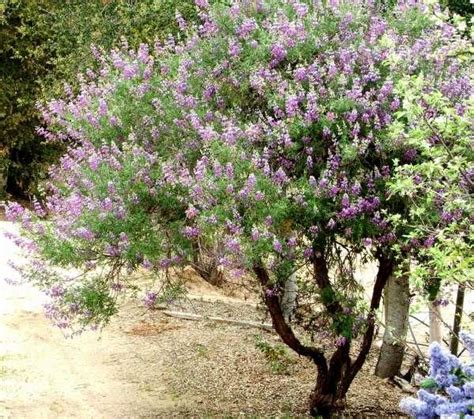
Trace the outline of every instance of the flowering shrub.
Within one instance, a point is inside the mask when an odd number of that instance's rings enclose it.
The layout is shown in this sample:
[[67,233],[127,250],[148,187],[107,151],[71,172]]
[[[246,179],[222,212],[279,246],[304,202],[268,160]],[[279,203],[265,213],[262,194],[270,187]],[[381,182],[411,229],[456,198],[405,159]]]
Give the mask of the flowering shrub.
[[[465,45],[438,10],[436,19],[425,3],[400,3],[387,18],[370,2],[335,2],[328,4],[293,1],[238,2],[210,7],[206,0],[198,0],[201,23],[197,28],[178,18],[181,28],[187,32],[186,42],[172,40],[132,50],[126,45],[107,54],[94,50],[100,68],[83,79],[80,94],[49,103],[42,111],[49,130],[42,130],[44,137],[71,145],[52,175],[50,194],[44,208],[37,204],[36,215],[10,203],[7,216],[22,219],[25,235],[16,242],[30,252],[31,266],[23,268],[24,274],[52,296],[48,313],[58,326],[75,330],[104,325],[116,309],[115,299],[121,292],[138,287],[126,275],[139,267],[167,273],[169,268],[189,263],[197,242],[212,248],[219,240],[218,264],[238,272],[252,272],[272,317],[273,324],[283,341],[296,352],[313,360],[318,369],[317,385],[311,399],[311,413],[324,415],[342,403],[351,383],[365,361],[373,339],[376,313],[383,289],[395,265],[392,249],[399,241],[399,227],[392,216],[406,213],[404,200],[386,191],[397,161],[413,161],[416,151],[404,137],[392,142],[394,116],[405,96],[394,88],[405,74],[433,73],[441,89],[447,85],[444,76],[447,64],[457,62],[456,52]],[[283,316],[280,297],[286,280],[298,270],[299,296],[310,309],[302,322],[314,336],[333,339],[335,352],[327,358],[322,348],[303,344]],[[354,278],[356,260],[376,259],[380,263],[369,306],[364,301],[364,291]],[[468,81],[448,96],[453,102],[470,94]],[[468,68],[459,66],[449,74],[450,83],[462,79]],[[79,268],[84,274],[67,278],[59,268]],[[160,296],[153,288],[144,299],[152,307]],[[357,336],[361,337],[360,347],[352,348]]]
[[430,367],[429,376],[421,385],[422,389],[418,390],[418,399],[410,398],[403,399],[400,405],[402,411],[416,418],[423,418],[446,417],[455,418],[462,417],[466,419],[474,418],[474,336],[467,333],[461,333],[461,337],[469,353],[471,360],[464,363],[444,349],[436,341],[430,346]]

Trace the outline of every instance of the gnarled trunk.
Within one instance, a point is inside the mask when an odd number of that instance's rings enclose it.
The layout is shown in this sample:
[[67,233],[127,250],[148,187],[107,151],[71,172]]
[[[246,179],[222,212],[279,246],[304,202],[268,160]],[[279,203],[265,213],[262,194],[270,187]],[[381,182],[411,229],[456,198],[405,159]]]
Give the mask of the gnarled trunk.
[[[393,270],[393,260],[382,256],[379,259],[379,267],[374,286],[368,315],[366,319],[367,325],[366,330],[363,336],[358,355],[353,361],[350,356],[351,341],[348,340],[338,347],[328,362],[322,350],[317,348],[302,344],[285,318],[278,294],[274,292],[268,273],[262,265],[255,264],[253,269],[263,289],[266,306],[269,310],[274,328],[281,338],[283,342],[300,355],[307,357],[313,361],[317,368],[318,372],[315,388],[310,397],[310,415],[328,417],[335,411],[343,407],[345,402],[345,397],[353,380],[364,364],[372,344],[375,328],[375,314],[379,306],[384,287]],[[314,273],[315,281],[319,289],[330,289],[332,285],[329,279],[327,266],[324,256],[321,251],[320,256],[314,256]],[[339,315],[343,313],[343,308],[337,300],[325,302],[325,310],[332,315]]]
[[343,408],[345,404],[344,397],[340,399],[337,399],[337,388],[338,382],[335,377],[331,380],[327,378],[320,379],[318,374],[317,384],[310,398],[310,415],[314,417],[324,417],[322,418],[330,417],[336,411]]
[[349,342],[337,349],[331,358],[329,365],[329,369],[327,374],[318,374],[316,386],[310,397],[310,414],[315,417],[320,416],[327,417],[331,416],[331,413],[344,407],[345,403],[345,398],[347,390],[344,390],[343,382],[343,378],[351,366],[351,361],[349,352],[350,348]]
[[378,377],[385,378],[393,377],[399,374],[404,355],[406,337],[408,326],[410,298],[409,287],[409,279],[407,274],[403,274],[399,276],[391,275],[385,288],[384,295],[385,330],[383,338],[383,342],[376,367],[375,373]]

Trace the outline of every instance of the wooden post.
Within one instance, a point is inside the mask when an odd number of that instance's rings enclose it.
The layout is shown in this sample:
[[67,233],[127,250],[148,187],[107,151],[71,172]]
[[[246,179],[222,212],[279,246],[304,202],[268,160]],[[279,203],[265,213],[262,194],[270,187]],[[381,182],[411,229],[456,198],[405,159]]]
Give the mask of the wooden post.
[[465,284],[459,284],[458,287],[456,299],[456,304],[453,324],[452,337],[451,335],[450,349],[451,353],[457,356],[458,354],[459,335],[462,319],[463,310],[465,293]]

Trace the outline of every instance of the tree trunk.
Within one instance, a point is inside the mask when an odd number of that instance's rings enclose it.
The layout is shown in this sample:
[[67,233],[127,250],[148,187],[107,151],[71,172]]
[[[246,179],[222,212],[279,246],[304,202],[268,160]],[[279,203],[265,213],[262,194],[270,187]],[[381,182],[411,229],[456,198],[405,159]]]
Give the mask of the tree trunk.
[[[375,315],[380,303],[383,290],[393,271],[393,261],[390,257],[379,256],[379,266],[372,294],[370,305],[370,309],[366,319],[367,328],[363,336],[359,351],[355,360],[351,360],[350,353],[351,343],[348,341],[342,346],[338,348],[329,361],[329,367],[326,375],[321,375],[318,371],[318,376],[317,383],[310,400],[310,414],[314,416],[330,417],[333,412],[344,407],[346,395],[354,379],[364,364],[372,345],[375,328]],[[334,310],[338,310],[332,302],[331,305],[326,307],[328,311]],[[320,282],[327,286],[328,283],[319,278]]]
[[[364,364],[370,350],[373,341],[376,313],[380,303],[383,290],[393,270],[393,262],[391,258],[379,255],[379,267],[372,294],[369,311],[366,320],[367,326],[356,359],[352,361],[350,356],[351,340],[349,339],[339,346],[328,361],[322,349],[304,345],[295,334],[289,323],[285,321],[281,305],[280,297],[274,289],[267,271],[260,262],[253,265],[253,270],[261,285],[265,302],[272,319],[272,325],[285,344],[299,354],[312,360],[316,366],[318,373],[315,388],[310,397],[310,414],[314,416],[330,417],[333,412],[343,407],[346,395],[353,380]],[[323,251],[313,258],[315,282],[320,290],[327,289],[331,290],[332,286]],[[343,314],[343,309],[338,300],[334,299],[324,303],[325,310],[330,314],[339,315]]]
[[393,377],[399,374],[403,359],[405,347],[405,343],[408,326],[410,298],[409,287],[409,279],[407,273],[400,276],[391,275],[384,291],[385,333],[384,331],[383,341],[375,371],[375,373],[378,377],[385,378]]
[[443,324],[441,314],[440,305],[433,301],[429,301],[429,309],[430,331],[430,343],[437,342],[442,344],[442,339],[443,335],[442,330]]
[[296,273],[294,273],[287,279],[289,280],[285,281],[283,294],[281,300],[281,302],[284,318],[286,322],[290,322],[296,306],[296,299],[298,290],[297,286],[296,277]]
[[222,286],[224,279],[223,271],[218,267],[217,262],[217,258],[212,254],[208,254],[200,247],[198,243],[193,243],[193,267],[196,271],[204,280],[212,285],[217,286]]
[[451,353],[457,356],[458,352],[459,339],[459,335],[462,319],[463,310],[464,304],[465,288],[465,284],[459,284],[458,287],[456,299],[456,304],[453,325],[452,335],[450,345],[450,349]]
[[332,413],[344,407],[345,403],[345,397],[347,390],[344,390],[343,381],[344,376],[350,366],[351,362],[349,350],[350,350],[350,343],[346,342],[344,345],[338,348],[330,359],[328,372],[324,375],[318,374],[316,386],[310,398],[310,414],[315,417],[331,417]]
[[320,380],[320,376],[318,375],[317,383],[310,399],[310,415],[314,417],[320,417],[327,418],[332,416],[334,412],[344,407],[344,397],[340,399],[337,398],[337,390],[339,382],[335,377],[330,378],[328,377]]

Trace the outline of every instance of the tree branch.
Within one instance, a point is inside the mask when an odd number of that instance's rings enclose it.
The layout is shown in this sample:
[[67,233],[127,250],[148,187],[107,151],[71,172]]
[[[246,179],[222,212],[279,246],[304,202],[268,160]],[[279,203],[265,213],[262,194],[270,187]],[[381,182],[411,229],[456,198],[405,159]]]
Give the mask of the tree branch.
[[371,348],[373,340],[375,328],[375,317],[376,311],[379,307],[383,290],[389,278],[393,271],[394,266],[394,262],[392,258],[385,255],[378,256],[379,266],[373,290],[369,312],[367,316],[367,329],[364,335],[360,350],[356,360],[351,365],[352,368],[348,369],[343,381],[343,387],[346,391],[350,386],[353,380],[363,365]]
[[[314,248],[313,265],[313,274],[317,284],[320,290],[327,290],[332,296],[334,292],[332,285],[329,278],[329,273],[326,260],[325,258],[324,249]],[[332,315],[343,312],[343,310],[339,302],[335,298],[328,301],[322,301],[327,311]]]
[[312,359],[318,369],[319,374],[327,374],[328,368],[326,359],[323,352],[316,348],[303,345],[295,335],[290,325],[285,321],[281,307],[278,295],[274,293],[269,289],[270,283],[270,279],[268,273],[265,268],[258,264],[254,264],[253,270],[257,277],[264,293],[265,303],[269,310],[272,319],[272,323],[275,330],[285,343],[298,354]]

